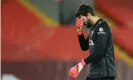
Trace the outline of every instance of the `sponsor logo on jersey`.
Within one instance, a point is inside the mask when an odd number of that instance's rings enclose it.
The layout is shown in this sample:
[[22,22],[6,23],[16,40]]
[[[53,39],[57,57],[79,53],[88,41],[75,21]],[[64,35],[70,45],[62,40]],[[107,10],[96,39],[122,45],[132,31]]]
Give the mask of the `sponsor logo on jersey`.
[[96,33],[98,34],[106,34],[103,29],[104,28],[99,28],[99,32]]

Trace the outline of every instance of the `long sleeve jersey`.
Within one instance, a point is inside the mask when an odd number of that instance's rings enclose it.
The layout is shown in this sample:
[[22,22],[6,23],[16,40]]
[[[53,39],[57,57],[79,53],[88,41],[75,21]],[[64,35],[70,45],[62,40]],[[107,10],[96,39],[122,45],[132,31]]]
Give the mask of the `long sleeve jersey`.
[[88,64],[90,63],[90,74],[88,76],[93,78],[94,76],[94,78],[99,77],[107,77],[105,76],[114,77],[116,74],[115,69],[114,52],[114,48],[113,43],[112,34],[111,30],[109,26],[104,20],[100,19],[95,23],[95,25],[90,28],[88,37],[86,39],[82,33],[82,35],[78,35],[79,43],[82,50],[85,51],[89,49],[90,53],[90,55],[84,59],[85,63]]

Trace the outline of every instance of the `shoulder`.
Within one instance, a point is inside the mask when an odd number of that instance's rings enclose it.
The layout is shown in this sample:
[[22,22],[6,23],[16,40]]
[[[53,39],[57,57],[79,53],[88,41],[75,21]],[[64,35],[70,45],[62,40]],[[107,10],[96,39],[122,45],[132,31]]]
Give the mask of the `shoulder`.
[[108,34],[110,30],[110,28],[108,24],[106,23],[108,22],[102,21],[102,23],[98,25],[98,26],[95,31],[96,31],[97,36],[98,35],[103,34],[109,35]]

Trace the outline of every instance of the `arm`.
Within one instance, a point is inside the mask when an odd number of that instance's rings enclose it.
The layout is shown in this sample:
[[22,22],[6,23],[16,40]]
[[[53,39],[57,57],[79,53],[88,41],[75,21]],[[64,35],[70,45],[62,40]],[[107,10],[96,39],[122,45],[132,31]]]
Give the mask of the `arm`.
[[[88,64],[95,61],[99,61],[104,55],[104,53],[106,46],[108,38],[107,31],[104,27],[99,27],[101,28],[97,28],[99,29],[95,31],[96,42],[95,40],[94,44],[94,48],[93,48],[90,50],[91,54],[91,55],[84,59],[85,63]],[[103,29],[103,31],[100,31],[100,29]]]
[[83,34],[83,33],[80,35],[78,35],[78,38],[80,46],[83,51],[85,51],[89,49],[88,40],[86,39],[85,38]]
[[80,18],[76,18],[76,23],[78,36],[79,43],[82,50],[84,51],[88,50],[89,46],[88,44],[88,40],[86,39],[85,38],[82,31],[83,29],[83,20]]

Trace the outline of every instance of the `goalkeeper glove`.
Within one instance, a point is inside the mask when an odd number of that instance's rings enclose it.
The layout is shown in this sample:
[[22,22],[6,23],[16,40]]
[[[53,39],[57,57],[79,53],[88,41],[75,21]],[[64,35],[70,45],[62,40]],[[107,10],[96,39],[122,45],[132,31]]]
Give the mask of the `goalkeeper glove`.
[[83,68],[85,65],[86,67],[86,64],[82,58],[81,62],[80,62],[76,65],[70,69],[69,73],[70,77],[75,78],[77,78],[80,72]]
[[81,35],[82,33],[83,20],[80,18],[76,18],[76,25],[78,34]]

